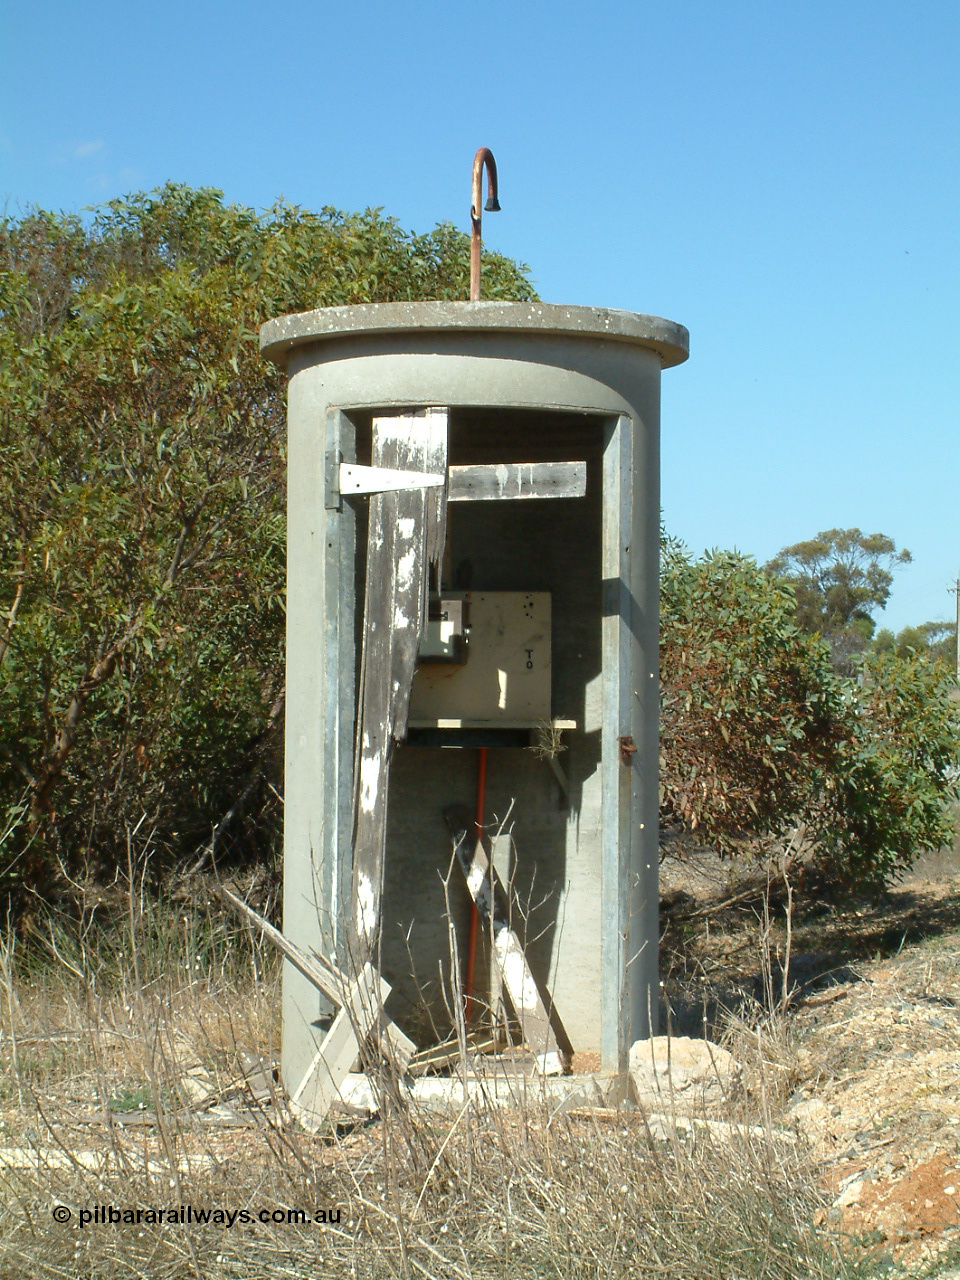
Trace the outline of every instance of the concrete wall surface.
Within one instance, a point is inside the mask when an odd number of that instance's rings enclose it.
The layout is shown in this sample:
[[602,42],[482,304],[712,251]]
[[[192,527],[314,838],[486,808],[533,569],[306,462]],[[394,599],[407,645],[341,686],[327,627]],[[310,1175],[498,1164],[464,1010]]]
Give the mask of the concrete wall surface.
[[[551,593],[553,716],[575,721],[558,760],[570,783],[565,797],[551,768],[514,737],[488,749],[485,820],[494,830],[509,812],[510,840],[501,842],[499,859],[513,878],[519,925],[533,970],[549,985],[576,1050],[602,1052],[605,1067],[624,1070],[630,1041],[653,1032],[657,999],[657,783],[659,468],[660,369],[686,359],[687,331],[657,318],[591,309],[491,303],[422,303],[334,309],[274,320],[262,332],[262,350],[289,372],[288,591],[284,931],[301,945],[331,954],[343,949],[351,850],[351,803],[358,655],[366,552],[364,499],[328,502],[331,460],[369,462],[371,420],[379,413],[431,406],[449,407],[449,463],[586,461],[586,496],[548,501],[467,502],[448,505],[447,590]],[[449,978],[448,909],[462,953],[470,904],[459,872],[447,878],[452,847],[442,812],[450,804],[475,805],[478,739],[411,736],[396,752],[390,775],[381,965],[395,992],[390,1011],[424,1042],[445,1032],[450,1018],[442,987]],[[318,993],[292,969],[285,972],[283,1068],[286,1087],[295,1087],[309,1065],[326,1010]]]

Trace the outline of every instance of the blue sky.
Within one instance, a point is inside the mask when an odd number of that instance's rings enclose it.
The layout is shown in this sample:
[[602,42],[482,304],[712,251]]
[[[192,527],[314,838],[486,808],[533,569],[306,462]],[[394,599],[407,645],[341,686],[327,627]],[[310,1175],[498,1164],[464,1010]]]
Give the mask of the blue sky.
[[691,330],[691,360],[663,377],[663,506],[668,527],[694,550],[734,546],[765,561],[783,546],[834,526],[886,532],[913,553],[880,623],[894,627],[953,615],[950,587],[960,571],[960,70],[960,7],[955,0],[779,3],[553,3],[489,0],[482,5],[288,0],[283,6],[209,0],[82,5],[64,0],[3,0],[0,45],[0,197],[13,214],[33,204],[70,211],[171,180],[221,188],[232,201],[263,208],[280,196],[309,208],[381,206],[414,231],[448,220],[466,225],[472,153],[488,144],[499,162],[502,212],[483,221],[486,244],[528,262],[541,297],[550,302],[619,307],[678,320]]

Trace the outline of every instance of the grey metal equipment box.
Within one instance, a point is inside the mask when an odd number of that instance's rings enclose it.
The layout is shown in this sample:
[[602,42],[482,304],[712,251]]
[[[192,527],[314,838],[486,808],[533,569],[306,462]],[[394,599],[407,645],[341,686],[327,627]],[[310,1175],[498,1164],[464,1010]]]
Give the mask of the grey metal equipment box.
[[420,643],[418,655],[420,666],[431,663],[465,663],[467,656],[467,637],[469,629],[469,605],[466,599],[439,595],[430,599],[428,618]]
[[[288,372],[288,596],[283,932],[308,951],[343,957],[370,885],[350,880],[358,860],[357,823],[374,803],[386,805],[377,963],[392,988],[387,1011],[419,1043],[449,1027],[449,923],[465,953],[471,900],[462,877],[452,879],[448,805],[475,806],[479,753],[485,750],[484,827],[494,834],[508,815],[510,871],[526,960],[557,1005],[575,1052],[599,1053],[605,1070],[624,1072],[630,1043],[655,1032],[658,1014],[658,660],[659,428],[661,372],[688,358],[687,330],[657,317],[603,309],[500,302],[434,303],[334,307],[273,320],[261,330],[261,351]],[[384,632],[369,621],[369,583],[378,572],[374,499],[363,492],[362,475],[393,466],[423,472],[429,520],[442,494],[446,520],[431,526],[436,562],[421,598],[430,601],[408,708],[402,707],[394,752],[362,761],[363,687]],[[328,1009],[315,988],[288,964],[284,973],[283,1076],[291,1091],[310,1068]],[[554,755],[535,750],[539,729],[549,733]],[[431,442],[417,464],[410,431]],[[383,535],[400,541],[408,532],[398,520]],[[397,541],[398,582],[408,554]],[[397,628],[410,622],[398,603]]]

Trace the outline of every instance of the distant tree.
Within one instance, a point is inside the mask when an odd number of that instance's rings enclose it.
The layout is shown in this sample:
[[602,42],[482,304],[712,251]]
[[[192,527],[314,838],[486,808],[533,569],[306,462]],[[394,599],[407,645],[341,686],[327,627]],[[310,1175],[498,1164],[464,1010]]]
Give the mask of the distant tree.
[[915,653],[946,664],[955,669],[956,665],[956,624],[945,622],[927,622],[916,626],[907,626],[895,635],[890,629],[883,629],[877,632],[873,639],[871,650],[877,653],[895,653],[903,659]]
[[830,646],[835,665],[842,671],[850,672],[852,658],[865,650],[875,632],[874,614],[884,607],[889,597],[895,569],[912,561],[909,551],[897,549],[894,540],[882,533],[864,534],[859,528],[826,530],[812,539],[785,548],[765,566],[768,572],[791,585],[795,593],[797,622],[805,632],[822,635]]

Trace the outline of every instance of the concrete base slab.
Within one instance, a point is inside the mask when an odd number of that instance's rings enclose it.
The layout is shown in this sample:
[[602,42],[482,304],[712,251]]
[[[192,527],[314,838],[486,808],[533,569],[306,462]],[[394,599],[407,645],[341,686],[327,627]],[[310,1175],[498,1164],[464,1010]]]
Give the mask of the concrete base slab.
[[[544,1106],[554,1115],[574,1108],[608,1106],[611,1093],[611,1078],[590,1075],[583,1076],[531,1077],[484,1074],[461,1077],[431,1077],[399,1082],[401,1098],[412,1106],[439,1113],[454,1113],[472,1101],[479,1107],[488,1106],[509,1108]],[[377,1088],[365,1074],[353,1073],[346,1077],[340,1089],[340,1099],[351,1112],[375,1113],[380,1107]]]
[[[776,1140],[795,1146],[796,1134],[781,1128],[749,1125],[675,1112],[665,1113],[640,1107],[627,1096],[630,1086],[627,1078],[590,1074],[533,1079],[524,1076],[470,1075],[464,1078],[436,1077],[401,1082],[401,1097],[412,1106],[437,1115],[455,1116],[471,1103],[477,1107],[519,1108],[544,1107],[550,1119],[569,1113],[603,1122],[621,1120],[625,1112],[633,1112],[639,1122],[641,1112],[650,1137],[659,1142],[689,1141],[700,1135],[723,1143],[737,1137],[743,1140],[764,1141]],[[353,1073],[347,1076],[341,1088],[342,1112],[354,1118],[376,1114],[380,1109],[376,1087],[365,1074]],[[311,1128],[310,1118],[304,1114],[301,1121]]]

